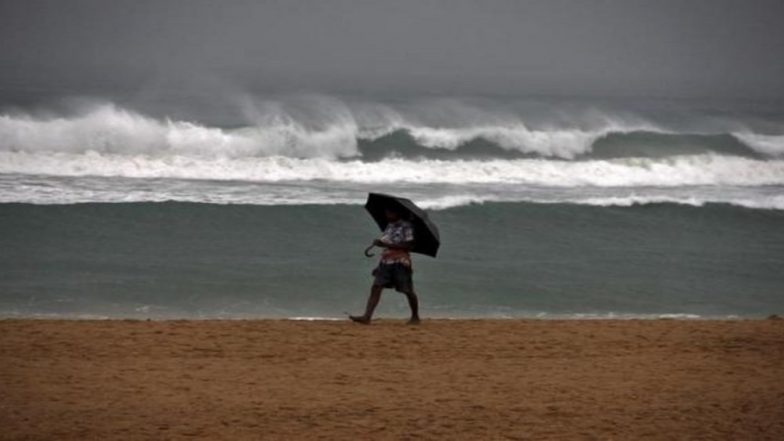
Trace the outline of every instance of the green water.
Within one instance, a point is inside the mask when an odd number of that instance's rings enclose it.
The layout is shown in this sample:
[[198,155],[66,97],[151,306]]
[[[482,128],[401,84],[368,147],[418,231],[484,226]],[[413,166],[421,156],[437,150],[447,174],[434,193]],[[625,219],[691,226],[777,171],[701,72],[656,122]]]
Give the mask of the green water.
[[[359,205],[248,206],[177,203],[117,203],[61,205],[0,204],[0,313],[4,316],[213,317],[340,317],[344,311],[361,311],[376,261],[363,257],[362,250],[378,233],[374,224]],[[732,315],[755,316],[784,312],[784,211],[745,209],[722,204],[697,207],[663,204],[627,207],[599,207],[563,204],[490,203],[431,212],[431,217],[440,227],[443,243],[438,260],[416,255],[414,278],[425,315],[443,317],[625,315],[695,314],[708,317]],[[390,291],[382,300],[381,316],[405,316],[407,307],[403,297]]]

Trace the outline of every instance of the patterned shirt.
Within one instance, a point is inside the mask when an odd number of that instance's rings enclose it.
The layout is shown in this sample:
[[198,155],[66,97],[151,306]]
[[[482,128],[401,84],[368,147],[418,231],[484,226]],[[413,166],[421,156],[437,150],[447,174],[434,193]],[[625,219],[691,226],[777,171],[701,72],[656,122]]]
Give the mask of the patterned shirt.
[[[403,220],[399,220],[388,224],[381,237],[380,240],[385,243],[397,245],[401,245],[414,240],[413,226],[410,222]],[[381,255],[380,263],[387,264],[399,263],[411,268],[411,260],[409,252],[405,250],[385,248]]]

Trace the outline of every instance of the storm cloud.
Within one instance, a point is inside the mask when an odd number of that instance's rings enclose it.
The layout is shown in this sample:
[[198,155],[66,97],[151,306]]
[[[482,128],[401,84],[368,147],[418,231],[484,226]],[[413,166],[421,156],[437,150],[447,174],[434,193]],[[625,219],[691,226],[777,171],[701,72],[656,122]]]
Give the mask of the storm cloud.
[[598,1],[267,1],[22,1],[0,2],[0,99],[12,100],[19,90],[69,93],[73,94],[203,87],[208,84],[260,93],[296,92],[389,94],[623,96],[784,98],[784,1]]

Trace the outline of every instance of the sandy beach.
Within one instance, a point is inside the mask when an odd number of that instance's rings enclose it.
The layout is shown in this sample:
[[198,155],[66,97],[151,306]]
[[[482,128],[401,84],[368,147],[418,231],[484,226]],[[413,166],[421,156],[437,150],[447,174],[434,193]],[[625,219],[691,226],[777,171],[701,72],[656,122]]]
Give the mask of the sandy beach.
[[784,435],[784,320],[697,321],[655,320],[604,321],[488,320],[431,320],[418,327],[405,326],[402,321],[382,320],[368,327],[344,322],[262,321],[74,321],[0,320],[0,439],[87,439],[611,439],[782,439]]

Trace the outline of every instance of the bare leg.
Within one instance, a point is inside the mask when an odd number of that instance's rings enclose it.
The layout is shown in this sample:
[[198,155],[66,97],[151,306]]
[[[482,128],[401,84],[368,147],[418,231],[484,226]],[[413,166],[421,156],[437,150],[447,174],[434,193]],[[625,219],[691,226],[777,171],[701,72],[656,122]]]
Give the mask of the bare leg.
[[380,298],[383,288],[381,285],[372,285],[370,294],[367,301],[366,308],[364,315],[360,316],[349,316],[350,319],[356,322],[365,324],[369,324],[372,318],[373,313],[380,300]]
[[419,309],[418,298],[414,291],[410,291],[412,292],[405,293],[411,310],[411,317],[408,323],[411,324],[420,324],[420,319],[418,311]]

